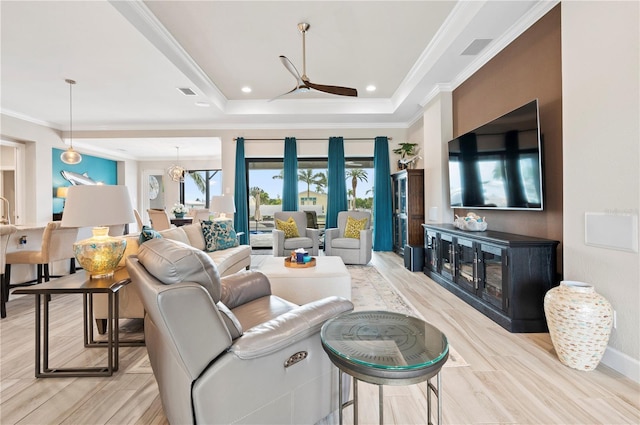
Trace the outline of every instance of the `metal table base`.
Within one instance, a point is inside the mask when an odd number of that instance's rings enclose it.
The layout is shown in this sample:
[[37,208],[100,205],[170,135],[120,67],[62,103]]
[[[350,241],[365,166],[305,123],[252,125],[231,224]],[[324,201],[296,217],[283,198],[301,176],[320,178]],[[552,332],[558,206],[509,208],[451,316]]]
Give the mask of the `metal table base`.
[[[60,377],[83,377],[112,376],[113,372],[117,371],[119,362],[118,353],[119,336],[117,331],[118,315],[118,299],[117,292],[108,293],[107,339],[104,344],[94,345],[93,347],[107,347],[107,365],[94,367],[50,367],[49,362],[49,302],[49,294],[35,293],[35,376],[39,378]],[[87,307],[89,295],[83,293],[83,322],[85,346],[87,346],[87,337],[89,333],[87,323],[90,319],[86,320],[89,311]],[[41,304],[43,311],[41,315]]]
[[[347,373],[338,368],[339,402],[339,424],[343,425],[343,410],[349,406],[353,406],[353,424],[358,425],[359,421],[358,416],[358,378],[352,376],[353,382],[353,398],[343,403],[343,373]],[[436,417],[438,425],[442,425],[442,401],[440,396],[440,392],[442,387],[441,372],[436,373],[436,383],[435,387],[429,378],[427,381],[427,425],[434,425],[431,419],[432,406],[431,399],[431,392],[437,399],[437,408]],[[383,384],[374,383],[379,388],[379,424],[383,425],[384,419]]]

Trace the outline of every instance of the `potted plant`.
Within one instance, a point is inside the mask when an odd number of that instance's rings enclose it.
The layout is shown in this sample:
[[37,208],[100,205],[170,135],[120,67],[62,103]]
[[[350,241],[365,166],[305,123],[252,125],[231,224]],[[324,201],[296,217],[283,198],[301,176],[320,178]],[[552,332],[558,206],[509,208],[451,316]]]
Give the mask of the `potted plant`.
[[175,205],[171,208],[171,212],[175,215],[176,218],[183,218],[184,216],[188,211],[186,207],[182,204],[173,204]]
[[393,150],[393,154],[394,153],[401,156],[401,158],[398,162],[398,169],[402,170],[407,168],[408,163],[407,159],[417,154],[417,149],[415,148],[419,145],[416,143],[402,142],[399,143],[399,147]]

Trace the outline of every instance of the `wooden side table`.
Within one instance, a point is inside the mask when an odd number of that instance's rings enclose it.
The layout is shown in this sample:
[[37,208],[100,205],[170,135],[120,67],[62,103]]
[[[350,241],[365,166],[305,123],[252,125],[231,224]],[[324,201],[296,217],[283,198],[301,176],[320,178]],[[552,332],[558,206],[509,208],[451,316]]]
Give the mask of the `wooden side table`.
[[[127,270],[123,268],[116,271],[113,276],[95,279],[90,279],[84,270],[45,283],[17,289],[13,293],[20,294],[35,294],[35,374],[36,378],[55,377],[73,377],[110,376],[118,370],[119,334],[118,320],[119,316],[118,291],[130,282]],[[51,296],[60,294],[83,294],[83,326],[85,347],[106,347],[108,352],[107,366],[89,367],[70,367],[66,368],[50,367],[49,362],[49,305]],[[92,309],[92,295],[101,293],[108,294],[107,341],[99,342],[93,340]]]
[[182,218],[174,218],[170,219],[171,224],[173,224],[177,227],[179,227],[185,225],[192,224],[193,220],[193,217],[190,217],[186,216]]

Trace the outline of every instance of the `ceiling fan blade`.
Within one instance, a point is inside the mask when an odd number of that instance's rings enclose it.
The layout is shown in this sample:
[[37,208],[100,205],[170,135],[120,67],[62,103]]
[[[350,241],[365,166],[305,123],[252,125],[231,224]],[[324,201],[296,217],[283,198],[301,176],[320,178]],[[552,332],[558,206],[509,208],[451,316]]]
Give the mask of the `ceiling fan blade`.
[[311,89],[327,93],[336,95],[357,97],[357,90],[353,88],[315,84],[310,82],[308,77],[306,74],[306,54],[305,37],[306,33],[309,28],[309,23],[298,23],[298,30],[302,33],[303,49],[303,75],[301,76],[297,69],[293,64],[286,56],[282,55],[279,56],[280,60],[285,68],[296,78],[297,84],[295,89],[269,100],[270,101],[274,100],[282,96],[295,92],[305,92]]
[[297,81],[299,86],[304,84],[300,75],[298,71],[291,61],[285,56],[284,55],[280,55],[279,57],[282,63],[287,70],[295,77]]
[[300,85],[302,86],[297,86],[295,87],[291,90],[287,92],[281,94],[273,98],[268,100],[268,102],[270,102],[278,99],[289,94],[297,92],[303,92],[308,91],[308,87],[304,85]]
[[319,91],[337,95],[357,97],[358,94],[356,89],[352,88],[336,86],[325,85],[315,84],[308,81],[304,81],[305,85],[311,88]]

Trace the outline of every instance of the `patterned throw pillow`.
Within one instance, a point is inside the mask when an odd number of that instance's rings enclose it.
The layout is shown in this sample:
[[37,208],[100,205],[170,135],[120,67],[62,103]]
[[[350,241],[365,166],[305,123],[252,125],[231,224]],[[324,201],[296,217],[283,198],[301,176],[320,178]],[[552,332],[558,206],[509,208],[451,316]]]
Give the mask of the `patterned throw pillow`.
[[344,233],[344,238],[349,238],[360,239],[360,231],[365,229],[366,224],[368,219],[366,217],[360,220],[352,218],[351,216],[348,216],[346,225]]
[[205,242],[205,251],[210,252],[231,248],[239,245],[238,244],[237,235],[233,227],[231,220],[225,221],[214,221],[202,220],[201,225]]
[[141,230],[140,233],[138,243],[139,241],[139,245],[141,245],[145,242],[151,240],[151,239],[162,238],[162,235],[158,232],[149,226],[143,225]]
[[287,221],[276,219],[276,229],[283,231],[285,234],[285,239],[297,237],[300,237],[297,226],[294,219],[290,216]]

